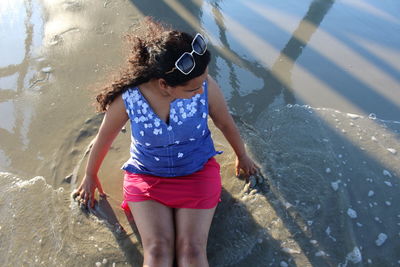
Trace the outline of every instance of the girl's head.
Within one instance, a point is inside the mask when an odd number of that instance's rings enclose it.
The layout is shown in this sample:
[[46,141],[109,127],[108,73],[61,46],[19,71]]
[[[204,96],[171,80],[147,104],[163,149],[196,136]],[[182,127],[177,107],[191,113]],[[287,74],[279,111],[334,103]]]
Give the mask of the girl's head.
[[[192,43],[195,37],[187,33],[169,29],[160,23],[158,23],[147,17],[139,22],[139,26],[134,32],[126,36],[129,52],[127,63],[116,79],[111,84],[104,88],[97,98],[99,111],[105,111],[110,103],[120,94],[125,91],[128,87],[133,87],[149,81],[153,79],[158,79],[170,87],[184,86],[194,79],[204,74],[210,60],[210,53],[208,50],[200,51],[202,55],[198,55],[199,46],[203,43],[195,43],[196,52],[193,52]],[[191,53],[195,66],[188,74],[185,74],[175,67],[175,62],[186,52]],[[190,63],[190,56],[185,55],[186,62],[180,63]],[[184,66],[180,65],[185,70]],[[195,40],[200,42],[202,40]]]

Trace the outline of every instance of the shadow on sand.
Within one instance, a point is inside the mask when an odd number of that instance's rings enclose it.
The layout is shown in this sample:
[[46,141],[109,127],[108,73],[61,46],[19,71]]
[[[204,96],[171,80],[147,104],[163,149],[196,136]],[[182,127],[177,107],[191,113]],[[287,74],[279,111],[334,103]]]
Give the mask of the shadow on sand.
[[[371,139],[371,135],[366,129],[382,134],[389,132],[398,140],[398,129],[378,122],[361,119],[355,122],[342,114],[327,110],[318,110],[297,106],[286,106],[297,102],[290,80],[290,72],[307,44],[292,36],[281,51],[281,58],[291,58],[289,65],[278,59],[271,69],[267,69],[258,63],[242,58],[230,48],[226,35],[226,27],[216,18],[221,41],[226,49],[236,58],[234,62],[217,48],[212,48],[217,57],[224,60],[229,70],[230,84],[234,90],[228,102],[237,115],[235,119],[254,158],[260,163],[265,182],[248,191],[245,184],[233,177],[232,172],[223,170],[224,190],[210,232],[208,251],[211,266],[242,266],[279,265],[283,261],[290,266],[343,266],[351,262],[357,265],[366,264],[370,261],[379,266],[386,266],[396,261],[396,253],[400,248],[392,239],[387,240],[385,252],[376,248],[375,241],[378,234],[384,232],[391,236],[396,235],[396,214],[400,214],[397,207],[374,209],[370,206],[384,205],[385,201],[391,203],[399,203],[397,168],[387,166],[351,138],[360,136]],[[151,5],[142,1],[134,1],[134,5],[145,15],[149,15],[190,32],[197,31],[196,23],[186,20],[182,14],[191,14],[186,18],[201,18],[202,10],[197,1],[159,1]],[[309,40],[335,2],[316,0],[311,2],[307,13],[302,20],[312,23],[315,28],[307,32],[305,38]],[[236,65],[247,70],[263,81],[263,87],[243,96],[239,94],[239,78],[235,71]],[[127,257],[133,266],[141,262],[142,258],[135,242],[121,244]],[[355,83],[372,91],[368,86],[349,74],[344,74],[349,83]],[[211,1],[215,18],[223,17],[218,6],[222,1]],[[277,77],[274,69],[286,69],[287,80]],[[210,66],[210,73],[215,77],[219,71],[214,58]],[[379,197],[374,201],[370,201],[365,197],[372,188]],[[349,208],[357,210],[358,220],[351,219],[346,213]],[[112,205],[104,219],[112,218],[111,225],[115,222],[112,212]],[[346,128],[347,135],[339,133],[334,126]],[[387,170],[392,177],[382,177],[382,170]],[[364,110],[363,102],[357,101],[353,104]],[[337,92],[347,98],[345,93],[331,85]],[[304,31],[301,21],[296,31]],[[374,93],[377,99],[384,100],[378,93]],[[230,162],[234,159],[227,156],[224,161]],[[177,7],[184,11],[177,15]],[[389,189],[382,179],[391,184]],[[363,145],[373,147],[369,142]],[[363,258],[357,254],[369,255]],[[321,60],[327,60],[321,54]]]

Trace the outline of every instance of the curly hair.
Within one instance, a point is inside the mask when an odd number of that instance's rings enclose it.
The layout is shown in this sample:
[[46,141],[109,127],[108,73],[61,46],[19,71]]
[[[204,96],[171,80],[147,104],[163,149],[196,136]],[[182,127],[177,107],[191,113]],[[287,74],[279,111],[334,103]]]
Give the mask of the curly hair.
[[104,112],[117,96],[121,94],[129,88],[134,87],[151,80],[161,78],[165,80],[168,86],[174,87],[180,85],[185,85],[188,81],[201,75],[204,73],[210,61],[211,56],[209,51],[200,56],[194,53],[193,54],[196,63],[193,71],[186,75],[177,70],[170,72],[174,67],[176,60],[186,51],[190,52],[193,49],[191,45],[193,38],[190,34],[172,29],[156,21],[149,17],[146,17],[139,22],[139,27],[135,29],[133,33],[126,34],[125,38],[129,47],[129,52],[126,64],[120,71],[110,84],[106,85],[96,97],[97,103],[97,111]]

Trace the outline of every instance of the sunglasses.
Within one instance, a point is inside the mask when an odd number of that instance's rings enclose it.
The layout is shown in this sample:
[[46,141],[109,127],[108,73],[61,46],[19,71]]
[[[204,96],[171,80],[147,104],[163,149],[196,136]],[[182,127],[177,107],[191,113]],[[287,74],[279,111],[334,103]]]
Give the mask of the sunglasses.
[[173,68],[169,71],[164,74],[172,73],[175,69],[177,69],[182,73],[187,76],[195,67],[195,61],[193,55],[194,52],[198,55],[202,55],[206,52],[207,48],[207,45],[204,37],[199,33],[197,33],[193,40],[191,44],[192,48],[192,52],[184,52],[181,57],[179,57],[177,61],[175,63],[175,67]]

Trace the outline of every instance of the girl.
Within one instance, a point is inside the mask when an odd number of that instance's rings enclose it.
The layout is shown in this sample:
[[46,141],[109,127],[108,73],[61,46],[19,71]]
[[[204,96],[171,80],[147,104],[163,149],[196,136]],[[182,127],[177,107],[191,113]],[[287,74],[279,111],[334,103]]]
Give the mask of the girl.
[[168,29],[161,24],[148,18],[141,20],[140,27],[128,39],[133,46],[128,59],[128,66],[121,74],[120,78],[104,89],[97,97],[99,110],[106,113],[89,156],[85,176],[74,194],[85,205],[94,205],[94,195],[96,188],[101,196],[105,196],[97,174],[101,164],[113,141],[127,121],[130,120],[132,132],[131,138],[130,159],[121,167],[125,170],[123,208],[130,209],[141,237],[144,253],[144,266],[172,266],[175,255],[179,266],[208,266],[206,251],[209,230],[216,206],[220,200],[221,182],[219,166],[214,157],[219,152],[215,150],[207,124],[208,115],[222,132],[234,150],[237,157],[236,164],[236,175],[241,171],[248,176],[255,173],[257,166],[247,155],[238,131],[229,113],[221,91],[216,82],[208,74],[207,66],[210,60],[210,54],[203,36],[199,33],[193,36],[186,33]]

